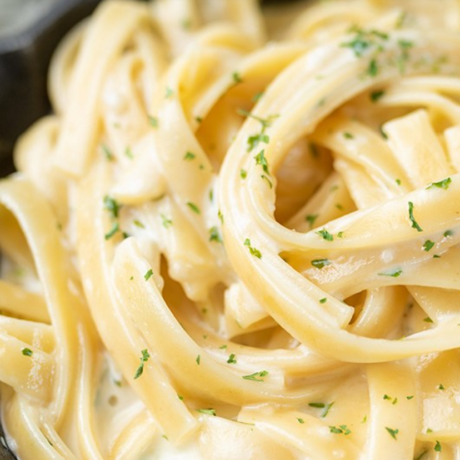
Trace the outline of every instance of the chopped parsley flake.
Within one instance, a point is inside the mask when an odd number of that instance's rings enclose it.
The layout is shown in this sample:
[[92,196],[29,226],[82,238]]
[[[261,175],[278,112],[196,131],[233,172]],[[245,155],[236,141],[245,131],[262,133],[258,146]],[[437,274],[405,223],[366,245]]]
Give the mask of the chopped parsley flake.
[[270,143],[269,142],[269,136],[266,134],[262,133],[256,134],[248,137],[247,143],[248,145],[247,151],[249,152],[255,149],[259,144],[259,143],[263,142],[266,144]]
[[343,233],[343,231],[339,231],[341,232],[338,232],[337,237],[339,238],[343,238],[344,231]]
[[221,222],[221,224],[224,224],[224,217],[221,211],[219,209],[218,211],[218,217]]
[[350,431],[352,430],[348,429],[347,425],[340,425],[339,427],[333,426],[329,426],[330,430],[330,432],[336,434],[341,434],[348,435],[352,432]]
[[409,400],[413,399],[415,397],[412,395],[410,396],[406,396],[406,399]]
[[310,407],[319,408],[324,408],[325,406],[325,404],[320,402],[313,402],[308,404]]
[[327,298],[326,297],[321,299],[318,301],[322,304],[326,303],[327,302]]
[[199,214],[201,213],[200,210],[197,205],[191,202],[187,202],[186,204],[191,210],[197,214]]
[[444,388],[443,384],[439,384],[438,389],[441,390],[445,390],[445,386]]
[[316,219],[318,218],[318,214],[310,214],[305,217],[305,219],[308,223],[309,221],[310,228],[312,228]]
[[442,447],[439,441],[437,439],[436,442],[434,449],[436,452],[440,452],[442,451]]
[[104,235],[105,239],[105,240],[109,240],[111,238],[120,230],[119,225],[116,221],[112,226],[110,230]]
[[263,96],[264,92],[262,92],[264,91],[256,93],[253,97],[252,100],[254,103],[258,102],[261,97]]
[[262,371],[253,373],[253,374],[242,376],[243,379],[255,381],[260,382],[264,382],[264,377],[268,375],[269,373],[270,372],[264,370]]
[[154,270],[150,269],[145,273],[144,278],[147,282],[153,275],[153,271]]
[[376,30],[365,30],[355,26],[348,31],[355,34],[353,38],[348,42],[342,43],[341,46],[349,48],[353,51],[356,57],[360,57],[367,51],[372,49],[376,47],[381,50],[382,46],[381,42],[388,40],[388,36],[386,33],[380,32]]
[[378,273],[379,276],[387,276],[396,278],[399,277],[402,273],[402,269],[397,269],[391,272],[383,273]]
[[31,349],[27,348],[23,348],[21,351],[24,356],[32,357],[31,356],[33,355],[33,351]]
[[190,161],[194,159],[195,159],[196,155],[194,153],[187,151],[183,158],[185,160]]
[[396,184],[399,186],[401,185],[401,180],[399,179],[395,179]]
[[319,235],[325,240],[328,241],[333,241],[333,235],[329,233],[326,229],[322,229],[322,230],[315,232]]
[[195,117],[195,121],[198,123],[202,123],[203,119],[202,117],[196,116]]
[[372,102],[376,102],[384,96],[385,92],[384,90],[377,90],[370,93],[370,98]]
[[144,229],[145,227],[143,223],[137,220],[134,220],[133,222],[135,226],[140,227],[138,228],[142,228]]
[[423,319],[423,321],[429,323],[433,323],[433,320],[429,317],[427,317]]
[[235,354],[231,353],[227,361],[228,364],[236,364],[237,362]]
[[201,413],[213,416],[216,416],[216,411],[214,409],[210,408],[206,409],[198,409],[197,411]]
[[127,147],[124,152],[126,156],[130,159],[134,159],[134,156],[132,151],[130,147]]
[[246,238],[244,242],[244,245],[248,247],[250,253],[254,256],[260,259],[262,258],[262,255],[259,250],[251,246],[251,244],[250,239]]
[[347,139],[354,139],[353,133],[352,135],[350,132],[344,132],[343,135],[344,138]]
[[158,118],[153,116],[148,115],[148,120],[151,126],[155,128],[158,128],[159,124],[158,123]]
[[163,227],[168,228],[172,225],[173,225],[173,221],[172,220],[167,218],[164,214],[160,214],[161,220],[162,218],[162,223]]
[[116,200],[107,195],[105,195],[103,200],[104,206],[105,209],[109,211],[109,212],[113,218],[118,218],[119,216],[119,212],[122,207]]
[[413,214],[414,206],[412,202],[408,202],[408,206],[409,218],[412,223],[411,229],[412,228],[413,228],[417,230],[418,232],[422,232],[423,230],[416,221]]
[[327,259],[316,259],[311,261],[311,265],[315,267],[316,268],[321,269],[326,266],[331,264],[331,262]]
[[377,61],[374,57],[369,63],[368,67],[367,72],[369,75],[369,76],[373,77],[377,76],[379,69]]
[[256,164],[262,166],[264,172],[268,174],[269,174],[268,163],[264,155],[265,151],[263,150],[262,150],[253,158],[256,160]]
[[399,429],[392,429],[388,427],[385,427],[385,428],[392,437],[396,440],[397,440],[397,434],[399,433]]
[[260,177],[265,180],[268,184],[270,189],[272,189],[273,185],[271,181],[266,175],[262,174]]
[[134,378],[135,379],[139,378],[143,373],[144,368],[144,364],[147,362],[150,357],[150,355],[147,349],[145,349],[141,351],[140,364],[135,373]]
[[297,420],[300,424],[304,424],[305,423],[303,418],[297,418]]
[[166,87],[165,92],[165,96],[168,100],[170,98],[174,95],[174,91],[169,87]]
[[426,240],[423,245],[423,250],[427,252],[431,250],[435,244],[434,242],[430,240]]
[[198,354],[196,358],[196,362],[199,366],[201,361],[201,356],[199,355]]
[[240,175],[241,179],[245,179],[247,176],[247,171],[245,169],[241,169],[240,171]]
[[225,344],[221,346],[220,345],[219,349],[227,349],[227,345]]
[[112,152],[108,146],[102,143],[101,148],[103,152],[103,153],[108,161],[112,161],[114,160],[114,156]]
[[452,181],[450,177],[438,182],[434,182],[428,185],[426,189],[430,189],[435,187],[437,188],[441,188],[445,190],[447,190],[448,189],[450,184]]
[[236,84],[242,83],[243,79],[242,81],[241,75],[237,72],[233,72],[232,75],[233,82]]
[[209,229],[209,241],[214,242],[222,243],[222,239],[216,226],[214,226]]
[[451,230],[446,230],[443,235],[443,236],[447,238],[448,237],[453,235],[453,231]]

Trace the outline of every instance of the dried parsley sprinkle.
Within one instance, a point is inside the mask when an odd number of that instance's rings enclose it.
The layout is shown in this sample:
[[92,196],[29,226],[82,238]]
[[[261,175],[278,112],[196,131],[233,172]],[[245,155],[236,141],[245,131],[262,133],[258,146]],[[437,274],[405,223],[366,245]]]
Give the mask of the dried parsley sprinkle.
[[202,413],[207,415],[216,416],[216,411],[214,409],[210,408],[206,409],[198,409],[196,410],[200,413]]
[[102,143],[101,148],[103,153],[108,161],[112,161],[114,160],[114,156],[112,152],[107,145],[103,144]]
[[443,236],[447,238],[448,237],[453,235],[453,231],[451,230],[446,230],[443,235]]
[[352,430],[348,429],[347,425],[340,425],[339,427],[333,426],[329,426],[330,430],[330,432],[336,434],[341,434],[348,435],[352,432],[350,431]]
[[120,230],[118,222],[114,222],[110,230],[104,236],[105,240],[109,240],[111,238]]
[[268,375],[269,373],[270,372],[264,370],[262,371],[253,373],[253,374],[242,376],[243,379],[255,381],[260,382],[264,382],[264,377]]
[[243,180],[244,179],[247,177],[247,171],[245,169],[241,169],[240,172],[240,176]]
[[377,90],[370,93],[370,98],[372,102],[376,102],[384,96],[385,92],[384,90]]
[[143,373],[144,368],[144,364],[147,362],[150,357],[150,355],[147,349],[145,349],[141,351],[140,364],[135,373],[134,378],[135,379],[139,378]]
[[196,362],[199,366],[201,361],[201,356],[199,355],[198,354],[196,358]]
[[265,180],[268,184],[270,189],[274,188],[273,187],[273,185],[271,181],[266,175],[262,174],[260,177]]
[[436,452],[440,452],[442,451],[442,447],[439,441],[437,439],[436,442],[434,449]]
[[260,259],[262,258],[262,255],[259,250],[251,246],[251,242],[250,239],[246,238],[244,242],[244,245],[248,247],[250,253],[254,256]]
[[222,239],[216,226],[214,226],[209,229],[209,241],[214,242],[222,243]]
[[142,228],[144,229],[145,227],[143,223],[137,220],[134,220],[133,222],[135,226],[140,227],[138,228]]
[[445,190],[446,190],[450,187],[449,186],[452,181],[450,177],[438,182],[434,182],[430,184],[426,187],[427,190],[435,187],[437,188],[441,188]]
[[256,164],[262,166],[264,172],[268,174],[269,174],[268,163],[264,155],[265,151],[263,150],[262,150],[253,158],[256,160]]
[[321,299],[318,301],[322,304],[326,303],[327,302],[327,298],[326,297]]
[[232,75],[233,82],[236,84],[242,83],[243,79],[242,81],[241,75],[237,72],[233,72]]
[[423,319],[423,321],[429,323],[433,323],[433,320],[429,317],[427,317]]
[[148,115],[148,120],[151,126],[155,128],[158,128],[158,118],[153,116]]
[[328,241],[333,241],[333,235],[329,233],[326,229],[322,229],[322,230],[315,232],[319,235],[325,240]]
[[399,186],[401,185],[401,180],[399,179],[395,179],[396,184]]
[[32,357],[31,356],[33,355],[33,351],[31,349],[27,348],[23,348],[21,351],[24,356]]
[[186,204],[191,210],[197,214],[199,214],[201,213],[200,210],[197,205],[191,202],[187,202]]
[[261,97],[263,96],[264,92],[262,92],[264,91],[256,93],[253,97],[252,100],[254,103],[258,102]]
[[415,397],[412,395],[410,396],[406,396],[406,399],[409,400],[413,399]]
[[385,428],[392,437],[396,440],[397,440],[397,434],[399,433],[399,429],[392,429],[388,427],[385,427]]
[[144,277],[145,281],[148,281],[153,275],[153,271],[154,270],[150,269],[145,273]]
[[309,221],[310,228],[312,228],[316,219],[318,218],[318,214],[308,214],[310,215],[306,215],[305,219],[308,223]]
[[183,158],[185,160],[190,161],[194,159],[195,159],[196,155],[194,153],[187,151]]
[[237,362],[235,354],[231,353],[227,361],[228,364],[236,364]]
[[122,207],[122,205],[120,204],[113,198],[108,195],[105,195],[103,199],[104,208],[109,211],[109,212],[113,218],[118,218],[119,216],[119,212]]
[[327,259],[316,259],[311,261],[311,265],[315,267],[316,268],[321,269],[326,266],[331,264],[331,262]]
[[445,390],[445,386],[444,388],[443,384],[439,384],[438,389],[441,390]]
[[383,273],[378,273],[379,276],[387,276],[396,278],[399,277],[402,273],[402,269],[397,269],[391,272]]
[[431,250],[434,246],[435,244],[434,242],[430,240],[426,240],[423,245],[423,250],[427,252]]
[[169,87],[166,87],[165,92],[165,96],[168,100],[170,98],[174,95],[174,91]]
[[172,220],[167,218],[164,214],[160,214],[161,220],[162,218],[162,223],[163,227],[168,228],[173,224]]
[[414,206],[412,202],[408,202],[408,206],[409,218],[412,223],[411,229],[412,228],[413,228],[417,230],[418,232],[422,232],[423,230],[419,225],[415,219],[413,214]]
[[134,156],[132,151],[130,147],[127,147],[124,152],[127,157],[132,160],[133,158],[134,160]]
[[305,423],[303,418],[297,418],[297,419],[300,424],[304,424]]
[[347,139],[354,139],[353,133],[352,135],[350,132],[344,132],[343,135],[344,138]]

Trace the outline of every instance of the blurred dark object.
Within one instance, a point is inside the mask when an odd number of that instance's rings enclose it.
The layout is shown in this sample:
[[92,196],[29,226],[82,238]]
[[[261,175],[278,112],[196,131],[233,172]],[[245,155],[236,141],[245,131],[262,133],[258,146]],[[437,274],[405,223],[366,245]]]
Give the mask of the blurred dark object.
[[[100,0],[0,0],[0,178],[14,171],[12,155],[14,145],[19,135],[23,132],[35,121],[50,111],[50,105],[47,94],[47,73],[51,57],[57,44],[74,25],[93,12]],[[261,0],[262,6],[285,5],[299,2],[299,0]]]
[[[9,25],[3,24],[0,34],[0,177],[13,171],[12,156],[14,143],[19,135],[35,121],[49,111],[50,107],[46,89],[47,72],[52,54],[57,44],[71,27],[88,15],[94,10],[100,0],[60,0],[47,2],[36,0],[32,3],[21,0],[10,0],[10,8],[14,16],[3,18],[10,21]],[[0,15],[5,15],[8,7],[7,0],[0,0]],[[25,17],[32,23],[27,24]],[[15,21],[17,24],[16,31],[14,25]],[[30,6],[35,7],[33,12]]]

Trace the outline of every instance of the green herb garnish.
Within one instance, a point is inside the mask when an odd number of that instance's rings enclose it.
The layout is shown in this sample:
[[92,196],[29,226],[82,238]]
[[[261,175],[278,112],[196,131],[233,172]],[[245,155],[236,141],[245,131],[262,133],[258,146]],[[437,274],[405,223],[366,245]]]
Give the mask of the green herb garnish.
[[147,362],[150,357],[150,355],[147,349],[145,349],[141,351],[140,364],[135,373],[134,378],[135,379],[139,378],[143,373],[144,368],[144,364]]

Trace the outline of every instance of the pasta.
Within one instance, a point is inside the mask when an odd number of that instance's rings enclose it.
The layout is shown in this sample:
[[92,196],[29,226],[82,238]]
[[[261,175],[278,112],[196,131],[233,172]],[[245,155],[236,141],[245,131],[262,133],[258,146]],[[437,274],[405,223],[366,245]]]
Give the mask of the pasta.
[[147,3],[108,0],[87,20],[71,31],[57,49],[50,69],[49,88],[54,113],[38,121],[21,138],[15,149],[16,174],[0,181],[0,346],[1,411],[7,443],[20,459],[146,460],[175,458],[216,460],[251,459],[460,459],[460,207],[460,3],[455,0],[365,0],[309,2],[292,7],[287,27],[279,29],[286,10],[267,10],[265,18],[255,0],[157,0]]

